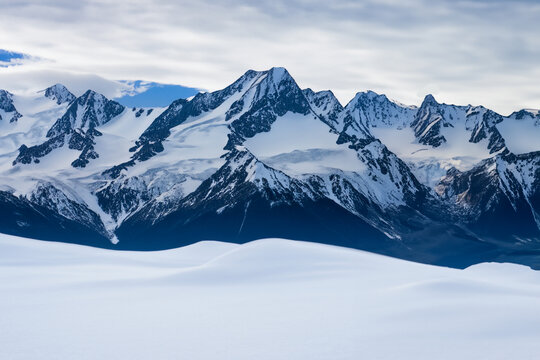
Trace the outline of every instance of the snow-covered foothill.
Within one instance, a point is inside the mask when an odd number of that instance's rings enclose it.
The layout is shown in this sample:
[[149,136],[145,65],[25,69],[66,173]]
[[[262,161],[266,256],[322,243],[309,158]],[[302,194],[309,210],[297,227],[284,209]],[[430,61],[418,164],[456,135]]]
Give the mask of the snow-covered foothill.
[[90,359],[105,358],[144,359],[152,358],[167,359],[187,358],[196,360],[291,359],[446,359],[536,359],[540,349],[540,316],[537,310],[540,297],[540,273],[520,265],[487,263],[460,270],[418,264],[349,249],[280,239],[267,239],[239,245],[208,241],[173,250],[156,252],[120,252],[67,244],[51,243],[0,235],[0,305],[2,312],[0,319],[0,357],[7,359]]

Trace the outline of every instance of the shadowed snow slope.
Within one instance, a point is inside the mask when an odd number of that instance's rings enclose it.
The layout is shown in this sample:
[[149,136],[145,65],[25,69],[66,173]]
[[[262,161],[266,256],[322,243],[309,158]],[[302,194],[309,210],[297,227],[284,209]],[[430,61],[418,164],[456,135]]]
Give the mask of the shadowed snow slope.
[[133,252],[113,251],[68,244],[44,242],[0,235],[0,332],[0,358],[5,359],[232,359],[477,359],[536,359],[540,349],[540,314],[537,309],[540,298],[540,273],[519,265],[486,263],[460,270],[418,264],[359,251],[318,244],[276,239],[261,240],[241,245],[207,241],[174,250],[154,252]]

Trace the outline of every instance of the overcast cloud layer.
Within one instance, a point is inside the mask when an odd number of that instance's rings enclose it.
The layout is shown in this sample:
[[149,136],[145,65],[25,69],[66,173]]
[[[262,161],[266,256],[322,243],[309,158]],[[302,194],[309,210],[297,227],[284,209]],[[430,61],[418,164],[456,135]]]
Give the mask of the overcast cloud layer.
[[[285,66],[301,86],[317,90],[332,89],[344,104],[358,91],[370,89],[408,104],[419,104],[426,93],[433,93],[439,101],[462,104],[482,104],[504,114],[523,108],[540,108],[540,4],[536,1],[450,1],[418,0],[336,1],[276,0],[267,2],[230,0],[221,1],[199,0],[188,1],[106,0],[0,1],[0,48],[25,53],[42,60],[25,65],[0,69],[0,88],[38,81],[58,82],[77,73],[94,74],[107,79],[139,79],[215,90],[226,86],[248,69],[262,70],[274,66]],[[94,83],[106,84],[106,80],[87,76]],[[112,84],[107,94],[118,90]]]

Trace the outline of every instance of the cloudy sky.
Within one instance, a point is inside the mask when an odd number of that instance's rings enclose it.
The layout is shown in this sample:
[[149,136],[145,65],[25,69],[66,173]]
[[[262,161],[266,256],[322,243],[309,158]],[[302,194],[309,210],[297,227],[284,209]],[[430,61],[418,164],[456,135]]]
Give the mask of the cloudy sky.
[[0,0],[0,48],[27,54],[32,57],[19,66],[0,67],[0,88],[15,89],[40,86],[47,82],[67,82],[77,89],[94,86],[109,94],[119,89],[102,79],[147,80],[213,90],[226,86],[248,69],[262,70],[274,66],[285,66],[301,86],[316,90],[331,89],[345,104],[358,91],[371,89],[408,104],[419,104],[426,93],[433,93],[439,101],[462,104],[482,104],[505,114],[520,108],[540,108],[540,5],[539,1],[467,0],[369,0],[363,1],[333,0],[214,1],[206,0],[181,1],[115,0],[56,0],[52,1]]

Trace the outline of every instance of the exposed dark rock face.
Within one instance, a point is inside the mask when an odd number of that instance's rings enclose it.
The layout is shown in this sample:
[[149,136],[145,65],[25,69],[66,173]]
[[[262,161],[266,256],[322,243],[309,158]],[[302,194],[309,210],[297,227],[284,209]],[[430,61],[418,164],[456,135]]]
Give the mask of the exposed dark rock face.
[[343,106],[339,102],[335,96],[331,91],[325,91],[315,92],[310,89],[305,89],[303,92],[312,109],[320,118],[320,119],[336,131],[339,127],[339,119],[340,115],[343,110]]
[[[100,247],[112,248],[113,246],[108,237],[103,234],[99,229],[94,228],[92,223],[83,223],[79,221],[75,221],[61,214],[55,209],[35,203],[23,197],[18,197],[8,192],[0,191],[0,228],[3,233],[37,239],[44,240],[75,243]],[[90,215],[86,210],[78,209]],[[102,227],[99,219],[98,228]],[[42,198],[40,202],[47,201]],[[48,197],[50,194],[42,194]],[[74,205],[76,209],[79,205]]]
[[486,160],[467,172],[461,172],[452,168],[436,189],[444,201],[453,205],[457,219],[482,237],[509,245],[516,245],[535,248],[540,244],[540,198],[539,194],[540,182],[540,152],[521,155],[503,154]]
[[69,107],[64,115],[59,119],[56,122],[47,133],[47,137],[51,138],[59,135],[68,133],[72,130],[76,129],[87,130],[95,128],[106,123],[116,116],[123,112],[125,108],[117,102],[109,100],[102,95],[90,90],[75,100]]
[[415,132],[416,137],[421,144],[437,147],[446,142],[446,138],[440,134],[442,127],[454,126],[445,117],[446,113],[446,109],[436,102],[432,95],[427,95],[415,116],[414,120],[411,125]]
[[[7,120],[11,123],[18,121],[22,116],[15,107],[13,103],[13,95],[5,90],[0,90],[0,110],[3,110],[5,113],[6,120]],[[0,120],[4,120],[1,114],[0,115]]]
[[251,102],[247,103],[243,97],[235,102],[227,113],[226,120],[232,120],[230,125],[233,134],[229,139],[226,149],[231,149],[236,145],[241,145],[244,139],[252,137],[259,133],[270,131],[271,125],[279,117],[284,115],[289,112],[307,115],[311,110],[308,102],[302,91],[287,71],[282,68],[274,68],[264,73],[264,77],[256,86]]
[[95,143],[93,138],[103,135],[98,131],[92,128],[86,132],[80,129],[72,130],[65,134],[60,134],[47,140],[42,144],[29,147],[22,145],[19,149],[19,153],[17,157],[13,162],[13,165],[22,164],[39,163],[41,158],[52,152],[54,150],[63,146],[67,143],[69,149],[80,150],[81,152],[78,158],[70,164],[74,167],[85,167],[91,159],[96,159],[100,156],[95,152],[94,147]]
[[13,165],[22,164],[39,163],[41,158],[68,143],[68,149],[81,150],[80,156],[70,164],[74,167],[83,168],[93,159],[97,159],[99,155],[94,148],[96,137],[103,135],[95,128],[106,123],[123,112],[125,108],[116,102],[109,100],[102,95],[90,90],[78,98],[69,100],[72,94],[58,84],[45,90],[45,95],[62,103],[70,101],[70,105],[65,114],[54,123],[47,133],[47,140],[41,144],[29,147],[25,145],[20,146],[17,158],[13,161]]

